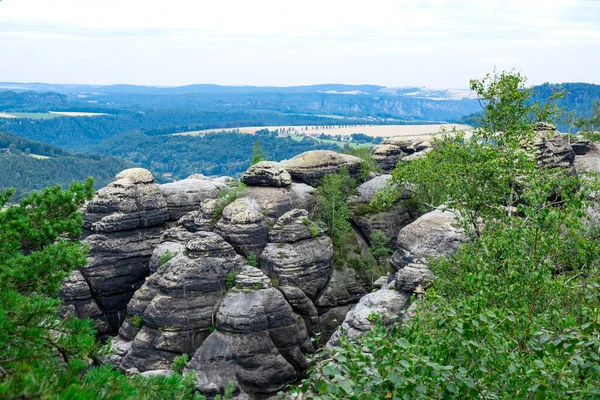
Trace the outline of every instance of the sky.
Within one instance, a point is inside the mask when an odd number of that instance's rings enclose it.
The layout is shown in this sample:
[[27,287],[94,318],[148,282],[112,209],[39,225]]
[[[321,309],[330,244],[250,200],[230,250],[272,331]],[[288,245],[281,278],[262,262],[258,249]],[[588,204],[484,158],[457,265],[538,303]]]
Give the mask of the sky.
[[600,83],[600,0],[301,0],[0,0],[0,81],[99,84],[128,84],[174,86],[199,83],[231,85],[289,86],[325,83],[376,84],[390,87],[421,86],[436,88],[467,88],[471,78],[482,78],[488,71],[514,69],[523,73],[531,84],[571,82]]

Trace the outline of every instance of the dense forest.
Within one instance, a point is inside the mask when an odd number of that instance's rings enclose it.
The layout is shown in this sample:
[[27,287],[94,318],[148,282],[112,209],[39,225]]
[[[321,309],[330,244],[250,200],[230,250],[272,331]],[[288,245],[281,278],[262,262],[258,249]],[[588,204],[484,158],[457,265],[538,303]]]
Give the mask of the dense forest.
[[119,110],[115,110],[113,115],[109,115],[89,117],[64,117],[48,119],[6,119],[0,118],[0,131],[10,132],[31,139],[75,150],[85,150],[104,140],[123,133],[136,130],[144,131],[149,135],[158,135],[195,130],[223,128],[233,128],[245,126],[289,125],[331,125],[343,123],[356,123],[338,119],[303,115],[289,115],[277,113],[251,112],[212,112],[193,110],[174,110],[158,109],[136,112]]
[[0,163],[2,170],[0,177],[0,192],[10,188],[15,188],[15,194],[12,200],[19,200],[33,190],[40,190],[51,185],[60,185],[65,188],[74,180],[81,181],[94,176],[96,189],[102,187],[112,180],[117,173],[133,165],[116,157],[73,153],[57,147],[19,137],[15,135],[0,132]]
[[203,136],[147,136],[138,132],[130,132],[112,138],[92,148],[93,152],[121,157],[136,164],[160,173],[173,173],[173,178],[180,179],[195,173],[202,173],[206,175],[237,175],[246,170],[252,160],[252,150],[254,143],[258,140],[268,159],[277,161],[290,158],[305,151],[320,149],[339,149],[337,145],[321,143],[307,137],[300,141],[296,141],[289,137],[277,137],[272,134],[251,135],[236,133],[223,133],[207,134]]

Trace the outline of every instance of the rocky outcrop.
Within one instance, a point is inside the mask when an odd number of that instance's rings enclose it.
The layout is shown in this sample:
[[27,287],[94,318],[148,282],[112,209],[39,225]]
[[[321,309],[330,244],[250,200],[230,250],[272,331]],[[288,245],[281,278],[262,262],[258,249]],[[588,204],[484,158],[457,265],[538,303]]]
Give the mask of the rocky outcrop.
[[314,188],[308,185],[301,183],[293,183],[289,186],[280,188],[272,187],[247,186],[245,192],[245,197],[255,200],[260,206],[264,215],[275,221],[281,216],[287,212],[297,208],[301,209],[314,210],[316,202],[314,195]]
[[300,288],[310,299],[316,299],[323,290],[330,279],[333,263],[333,247],[330,239],[314,224],[307,218],[308,214],[305,210],[293,210],[281,217],[273,228],[269,236],[270,241],[265,248],[260,258],[260,267],[268,276],[276,281],[281,286],[292,286]]
[[[380,321],[383,325],[388,326],[401,321],[403,312],[410,306],[410,293],[401,292],[387,286],[377,291],[368,294],[360,299],[354,308],[348,312],[341,326],[343,330],[349,339],[353,340],[363,335],[375,326],[375,322],[371,315],[377,315]],[[327,343],[327,347],[334,347],[339,345],[342,331],[337,330],[331,337]]]
[[342,154],[328,150],[313,150],[301,154],[289,160],[283,161],[281,163],[295,181],[307,184],[313,186],[317,186],[325,175],[331,174],[339,172],[342,167],[346,168],[350,175],[356,175],[359,171],[361,162],[360,158],[350,155]]
[[83,318],[88,318],[93,319],[97,328],[100,332],[108,332],[109,328],[108,323],[104,314],[91,294],[89,286],[79,270],[74,270],[67,279],[63,281],[60,289],[59,296],[62,300],[59,310],[61,318],[65,318],[72,316]]
[[253,165],[242,175],[241,180],[243,183],[249,186],[285,187],[291,185],[292,181],[290,174],[277,162],[267,161],[262,161]]
[[535,131],[535,140],[534,144],[536,148],[538,165],[549,168],[572,168],[575,160],[575,153],[573,149],[568,143],[564,136],[556,131],[556,127],[551,124],[540,122],[534,127]]
[[429,140],[419,139],[408,139],[400,137],[395,138],[389,138],[384,140],[381,145],[375,147],[373,154],[373,157],[376,163],[382,168],[384,172],[388,173],[392,171],[400,160],[407,161],[423,156],[428,151],[431,149],[431,143]]
[[226,289],[227,275],[244,265],[244,261],[223,238],[212,232],[188,233],[184,251],[159,267],[157,272],[147,279],[145,286],[137,292],[128,306],[128,317],[119,330],[120,339],[133,342],[131,347],[119,364],[120,369],[127,370],[134,368],[139,372],[161,369],[168,369],[174,357],[183,353],[193,353],[209,334],[218,305]]
[[241,254],[245,256],[252,254],[258,257],[267,243],[268,228],[266,219],[262,212],[260,205],[255,200],[244,197],[237,199],[223,209],[222,215],[215,226],[214,231],[222,236]]
[[593,172],[600,175],[600,150],[596,144],[585,140],[582,145],[576,146],[577,143],[582,143],[582,139],[571,145],[576,153],[574,164],[575,168],[578,173],[584,173]]
[[392,265],[398,268],[409,263],[416,262],[424,262],[427,258],[450,254],[456,251],[461,245],[467,241],[467,237],[463,230],[457,226],[457,221],[455,213],[451,211],[434,210],[420,217],[416,220],[402,229],[399,233],[397,239],[397,247],[398,249],[391,259]]
[[169,214],[169,220],[173,221],[177,220],[189,212],[197,210],[204,200],[217,198],[222,190],[226,190],[227,186],[222,182],[205,179],[194,179],[193,176],[186,179],[175,182],[160,185],[160,190],[166,202]]
[[210,395],[224,392],[228,382],[234,382],[237,390],[254,397],[273,395],[286,386],[296,381],[309,365],[304,354],[314,352],[306,330],[303,319],[294,313],[282,294],[274,288],[268,278],[258,269],[246,265],[235,279],[235,287],[227,293],[218,310],[215,329],[194,354],[188,365],[189,369],[197,371],[196,388],[203,393]]
[[375,209],[369,205],[376,192],[384,188],[391,178],[391,175],[381,175],[370,180],[358,186],[358,195],[351,198],[351,218],[354,223],[367,240],[371,241],[371,235],[376,232],[381,232],[390,239],[387,245],[392,249],[396,249],[396,243],[395,239],[401,229],[415,220],[419,215],[419,211],[417,206],[404,201],[410,198],[410,194],[405,190],[397,201],[391,206],[382,210]]

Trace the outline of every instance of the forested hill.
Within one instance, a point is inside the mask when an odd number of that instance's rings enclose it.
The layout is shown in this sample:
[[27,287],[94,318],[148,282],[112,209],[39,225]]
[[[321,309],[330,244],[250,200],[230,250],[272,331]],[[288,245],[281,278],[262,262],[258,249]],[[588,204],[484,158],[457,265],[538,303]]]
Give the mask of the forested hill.
[[268,160],[278,161],[291,158],[296,155],[306,151],[320,149],[339,149],[338,145],[322,143],[307,137],[299,141],[295,140],[290,137],[278,137],[274,134],[259,134],[253,135],[237,133],[219,133],[196,136],[177,135],[173,136],[148,136],[138,132],[130,132],[113,137],[96,146],[92,147],[90,151],[97,153],[117,156],[159,173],[172,174],[173,179],[181,179],[196,173],[201,173],[207,175],[226,175],[233,176],[238,175],[246,170],[250,164],[253,154],[253,147],[257,139]]
[[[533,87],[533,95],[530,102],[544,104],[554,94],[562,91],[565,95],[561,98],[556,100],[556,105],[560,108],[564,107],[564,110],[568,113],[575,113],[575,117],[590,117],[592,112],[592,107],[595,101],[600,101],[600,85],[584,83],[572,83],[554,84],[547,83]],[[475,126],[477,117],[480,113],[478,112],[458,119],[456,122]],[[564,121],[557,124],[560,131],[565,132],[570,132],[575,130],[568,121]]]
[[207,129],[232,128],[247,126],[289,125],[332,125],[346,122],[339,119],[305,115],[287,115],[279,113],[263,112],[210,112],[197,110],[175,109],[171,110],[163,109],[139,111],[112,110],[110,115],[106,115],[90,117],[60,117],[49,119],[0,118],[0,131],[10,132],[31,139],[36,140],[74,150],[86,150],[99,143],[114,136],[128,132],[137,131],[145,132],[149,135],[166,134]]
[[133,165],[116,157],[75,153],[39,142],[20,137],[12,134],[0,132],[0,181],[0,192],[12,187],[17,190],[13,200],[18,200],[32,190],[40,190],[48,186],[59,184],[66,188],[73,180],[82,181],[91,176],[95,178],[95,187],[99,188],[104,186],[113,179],[116,173]]

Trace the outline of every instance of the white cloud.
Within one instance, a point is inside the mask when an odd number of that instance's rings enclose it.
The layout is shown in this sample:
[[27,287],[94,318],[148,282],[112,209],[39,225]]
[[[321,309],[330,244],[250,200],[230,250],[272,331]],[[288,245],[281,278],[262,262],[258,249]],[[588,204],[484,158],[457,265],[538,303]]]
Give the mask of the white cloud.
[[589,16],[600,15],[600,2],[585,0],[375,0],[370,2],[350,0],[305,0],[301,2],[274,0],[167,1],[133,0],[5,0],[0,3],[0,53],[11,61],[0,66],[0,80],[31,81],[160,84],[182,84],[204,82],[227,84],[266,84],[287,85],[325,82],[374,83],[390,85],[466,86],[469,78],[481,76],[496,66],[522,70],[534,82],[579,80],[600,82],[593,68],[600,60],[597,50],[600,46],[600,23]]

